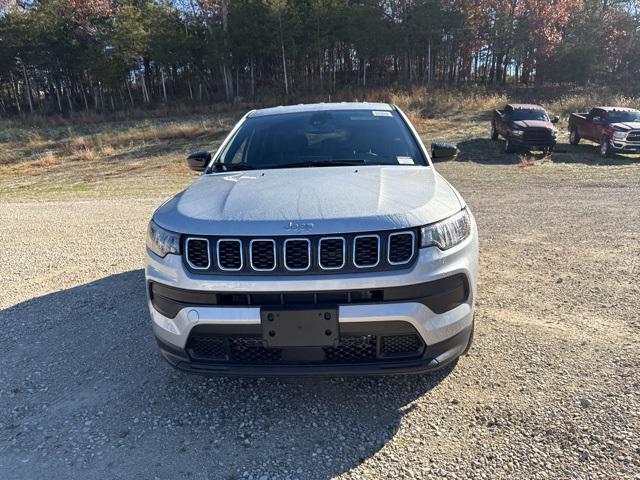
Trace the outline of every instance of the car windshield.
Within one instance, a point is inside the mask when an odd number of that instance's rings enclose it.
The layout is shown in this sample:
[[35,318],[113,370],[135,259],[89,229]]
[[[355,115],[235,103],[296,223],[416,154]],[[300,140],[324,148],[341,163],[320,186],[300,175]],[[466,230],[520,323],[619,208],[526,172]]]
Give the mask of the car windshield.
[[549,118],[544,110],[536,109],[514,109],[511,114],[510,117],[512,121],[533,120],[549,121]]
[[608,119],[610,123],[638,122],[640,122],[640,111],[608,111]]
[[355,165],[428,165],[407,125],[396,111],[382,110],[329,110],[248,117],[230,140],[214,164],[216,170],[243,170],[250,169],[312,167]]

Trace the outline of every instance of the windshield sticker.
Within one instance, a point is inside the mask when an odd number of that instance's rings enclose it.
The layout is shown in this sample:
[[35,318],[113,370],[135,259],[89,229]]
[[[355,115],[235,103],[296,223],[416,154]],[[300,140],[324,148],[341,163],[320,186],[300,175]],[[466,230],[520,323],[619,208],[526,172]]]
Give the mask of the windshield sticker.
[[412,157],[404,156],[397,156],[397,160],[400,165],[414,165],[415,163],[413,158]]
[[392,117],[392,113],[388,111],[372,111],[373,115],[375,116],[379,116]]

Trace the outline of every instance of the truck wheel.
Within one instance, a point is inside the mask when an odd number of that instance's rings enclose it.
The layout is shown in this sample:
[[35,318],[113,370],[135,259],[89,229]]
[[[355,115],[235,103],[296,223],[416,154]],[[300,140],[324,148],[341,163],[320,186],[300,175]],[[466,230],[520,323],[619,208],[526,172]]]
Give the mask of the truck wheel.
[[507,153],[514,153],[515,151],[515,149],[511,142],[510,138],[508,137],[506,137],[504,147],[504,152]]
[[580,137],[576,129],[574,128],[570,131],[570,135],[569,139],[571,144],[574,145],[578,145],[578,144],[580,141]]
[[610,156],[611,154],[610,142],[608,138],[604,137],[603,137],[600,144],[600,154],[602,158],[606,158]]
[[494,141],[498,140],[499,134],[494,123],[492,121],[491,128],[491,140]]

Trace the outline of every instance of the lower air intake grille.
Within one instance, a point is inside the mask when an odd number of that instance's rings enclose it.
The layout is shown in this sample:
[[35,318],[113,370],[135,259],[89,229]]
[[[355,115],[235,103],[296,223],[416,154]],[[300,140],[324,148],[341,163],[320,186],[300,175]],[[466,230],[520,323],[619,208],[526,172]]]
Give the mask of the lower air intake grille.
[[354,264],[358,267],[363,268],[376,266],[379,261],[379,257],[380,241],[378,236],[371,235],[369,236],[364,236],[356,237],[354,241]]
[[217,246],[218,263],[221,270],[240,270],[243,264],[242,257],[242,245],[240,240],[230,239],[228,240],[219,240]]
[[[363,333],[357,332],[341,334],[337,345],[325,347],[290,347],[274,348],[266,347],[260,334],[249,333],[238,335],[199,333],[192,333],[187,342],[186,351],[195,362],[211,362],[222,364],[262,365],[321,364],[332,365],[381,362],[393,362],[403,359],[412,359],[422,355],[426,347],[419,335],[404,328],[404,333],[382,335],[372,332]],[[204,326],[200,329],[212,328]]]
[[381,352],[386,355],[416,353],[420,353],[423,347],[423,343],[418,336],[414,334],[402,335],[386,336],[382,337],[381,348]]
[[253,337],[234,337],[229,339],[230,356],[232,361],[238,363],[256,364],[271,363],[277,363],[281,358],[281,349],[263,347],[262,339]]
[[328,347],[324,348],[327,361],[333,361],[337,363],[350,362],[356,362],[366,360],[374,360],[376,357],[377,336],[373,335],[365,335],[361,336],[341,336],[339,345],[335,347]]
[[207,239],[193,238],[188,238],[186,241],[187,259],[191,267],[195,269],[207,269],[210,265],[209,243]]
[[222,360],[227,359],[227,340],[221,337],[209,336],[191,336],[187,346],[187,350],[192,357],[196,358],[214,360]]

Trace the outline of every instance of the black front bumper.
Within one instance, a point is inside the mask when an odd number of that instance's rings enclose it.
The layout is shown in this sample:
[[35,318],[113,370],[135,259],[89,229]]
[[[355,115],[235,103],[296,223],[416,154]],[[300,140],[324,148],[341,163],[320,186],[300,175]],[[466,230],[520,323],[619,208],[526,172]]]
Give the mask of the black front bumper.
[[540,140],[530,140],[526,138],[519,138],[512,135],[510,138],[512,145],[519,148],[534,149],[538,148],[547,149],[551,149],[555,147],[556,143],[556,139]]
[[[162,357],[172,366],[185,372],[213,376],[270,376],[303,375],[335,376],[358,375],[416,374],[434,371],[450,363],[459,357],[468,345],[474,327],[470,326],[447,340],[433,345],[424,345],[420,339],[420,347],[411,353],[394,352],[393,354],[380,353],[380,345],[383,338],[391,338],[395,335],[409,337],[416,330],[407,322],[365,322],[361,324],[341,324],[341,339],[354,338],[360,336],[376,336],[377,342],[376,354],[368,358],[342,357],[338,355],[330,355],[308,347],[289,349],[281,356],[264,355],[252,357],[245,355],[240,363],[231,357],[216,359],[203,359],[194,354],[191,335],[186,349],[177,349],[157,339]],[[194,328],[194,336],[224,338],[258,338],[253,326],[247,326],[238,331],[236,325],[233,332],[221,330],[217,327],[207,326],[199,331]],[[265,347],[260,347],[265,354]]]

